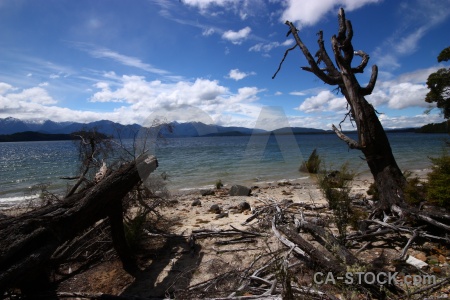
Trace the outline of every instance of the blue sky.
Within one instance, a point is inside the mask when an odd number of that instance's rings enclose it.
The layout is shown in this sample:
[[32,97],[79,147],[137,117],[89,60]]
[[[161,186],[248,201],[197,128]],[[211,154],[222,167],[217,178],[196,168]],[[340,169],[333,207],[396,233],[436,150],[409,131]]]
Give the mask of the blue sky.
[[[307,63],[298,49],[290,53],[276,79],[272,78],[286,50],[294,44],[292,36],[286,37],[288,28],[283,22],[288,19],[298,25],[300,36],[313,54],[317,51],[317,32],[322,29],[330,56],[329,40],[337,31],[337,11],[342,5],[354,29],[353,46],[369,54],[371,58],[365,73],[357,76],[362,85],[369,81],[371,64],[377,64],[380,72],[374,93],[366,98],[376,107],[384,127],[399,127],[418,126],[443,120],[436,108],[426,115],[427,104],[423,100],[427,92],[425,83],[428,75],[446,65],[437,63],[436,57],[442,49],[449,46],[448,34],[450,29],[450,0],[240,0],[136,0],[132,1],[48,0],[0,0],[0,119],[10,116],[22,119],[86,122],[107,119],[125,124],[142,123],[157,112],[170,119],[175,114],[180,121],[205,120],[221,125],[254,127],[263,106],[281,106],[291,125],[327,129],[341,121],[346,113],[346,102],[332,87],[324,84],[312,74],[301,70]],[[270,130],[285,122],[274,119],[263,123]],[[347,121],[342,128],[352,128]],[[356,56],[353,64],[360,64]]]

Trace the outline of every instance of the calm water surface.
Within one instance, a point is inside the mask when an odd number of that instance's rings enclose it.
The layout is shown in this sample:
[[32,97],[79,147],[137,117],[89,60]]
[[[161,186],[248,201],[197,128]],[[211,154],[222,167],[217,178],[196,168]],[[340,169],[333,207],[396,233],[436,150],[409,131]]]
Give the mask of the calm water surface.
[[[220,178],[224,184],[244,183],[249,184],[260,181],[301,178],[309,175],[298,171],[299,166],[316,147],[328,168],[338,167],[347,161],[352,169],[361,173],[369,172],[360,151],[348,149],[347,145],[332,134],[317,134],[319,135],[230,137],[175,138],[158,141],[158,146],[151,151],[158,157],[159,165],[157,174],[165,172],[169,175],[169,189],[176,190],[211,186]],[[76,175],[79,168],[76,146],[73,141],[53,141],[51,142],[30,142],[0,143],[0,204],[5,205],[36,194],[38,190],[34,186],[38,184],[48,183],[50,191],[62,193],[66,190],[68,182],[59,178]],[[431,164],[428,157],[441,155],[448,135],[440,134],[390,133],[388,136],[395,156],[400,167],[404,170],[413,170],[430,168]]]

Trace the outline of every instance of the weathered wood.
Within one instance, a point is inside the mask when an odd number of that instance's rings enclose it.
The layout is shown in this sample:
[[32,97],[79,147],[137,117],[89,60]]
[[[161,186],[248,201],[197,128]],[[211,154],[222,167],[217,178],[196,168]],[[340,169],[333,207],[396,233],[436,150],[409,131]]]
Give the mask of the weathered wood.
[[333,251],[337,254],[344,264],[349,265],[354,265],[359,263],[358,259],[346,248],[342,245],[339,242],[334,235],[329,232],[322,227],[310,223],[306,221],[307,220],[303,217],[296,223],[302,228],[306,230],[312,234],[318,242],[328,250]]
[[[94,186],[89,189],[64,199],[60,202],[26,213],[15,218],[0,220],[0,295],[5,290],[12,287],[21,288],[28,288],[38,278],[42,278],[42,274],[48,267],[49,261],[56,249],[61,245],[87,229],[98,221],[110,215],[118,214],[116,208],[121,205],[121,200],[134,186],[157,168],[158,163],[155,157],[146,157],[142,156],[134,161],[124,165]],[[123,240],[115,241],[116,246],[123,247]],[[121,227],[115,218],[116,229],[120,231]],[[123,248],[118,251],[120,256],[125,257],[121,253]]]
[[[349,110],[348,115],[356,125],[358,136],[357,140],[351,139],[335,126],[333,124],[333,129],[340,139],[346,142],[350,148],[358,149],[363,152],[379,193],[379,200],[377,204],[377,213],[386,210],[392,210],[393,206],[404,206],[403,190],[406,180],[397,164],[392,152],[388,138],[374,108],[364,97],[372,93],[376,83],[378,72],[377,66],[373,65],[370,81],[365,87],[360,85],[355,74],[364,72],[369,60],[369,55],[360,50],[355,52],[352,44],[353,30],[351,22],[347,20],[343,9],[341,8],[338,14],[339,32],[331,38],[332,48],[336,64],[333,63],[324,46],[322,30],[320,30],[318,43],[319,49],[316,54],[317,62],[313,57],[308,49],[299,36],[298,31],[292,22],[286,21],[289,28],[289,32],[295,38],[295,45],[286,51],[278,69],[273,77],[278,73],[288,53],[298,47],[310,66],[302,68],[311,72],[325,83],[336,86],[346,99]],[[361,61],[358,66],[352,67],[354,55],[361,57]],[[320,67],[323,61],[325,68]]]

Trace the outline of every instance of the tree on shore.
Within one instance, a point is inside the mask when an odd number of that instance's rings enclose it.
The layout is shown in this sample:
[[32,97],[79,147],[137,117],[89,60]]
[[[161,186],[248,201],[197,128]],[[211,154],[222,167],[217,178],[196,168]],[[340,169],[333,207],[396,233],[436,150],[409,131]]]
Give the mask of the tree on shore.
[[[427,94],[425,100],[426,102],[431,103],[435,102],[437,106],[441,111],[445,119],[449,120],[450,116],[450,68],[442,68],[437,71],[429,75],[427,82],[427,86],[430,90]],[[450,59],[450,47],[443,49],[437,58],[438,62],[449,61]]]
[[[285,21],[289,28],[288,35],[292,34],[295,40],[295,45],[286,51],[278,69],[273,77],[277,75],[288,53],[298,47],[310,65],[301,69],[311,72],[325,83],[334,86],[343,94],[348,104],[349,110],[345,117],[349,117],[357,126],[358,140],[354,140],[347,136],[333,124],[332,128],[341,140],[346,142],[350,148],[362,151],[372,174],[379,193],[379,200],[376,212],[390,210],[402,214],[402,208],[404,204],[404,197],[403,190],[406,180],[397,164],[392,152],[388,138],[377,116],[376,110],[364,97],[371,94],[376,84],[378,69],[376,65],[372,66],[372,73],[369,83],[365,86],[361,86],[355,75],[364,72],[369,60],[369,55],[361,50],[355,51],[352,44],[353,30],[351,22],[347,20],[343,9],[341,8],[338,13],[339,27],[338,34],[332,36],[331,43],[336,65],[332,61],[325,48],[322,30],[318,34],[318,43],[319,49],[315,55],[315,59],[300,38],[297,29],[291,21]],[[351,66],[355,56],[362,57],[358,66]]]

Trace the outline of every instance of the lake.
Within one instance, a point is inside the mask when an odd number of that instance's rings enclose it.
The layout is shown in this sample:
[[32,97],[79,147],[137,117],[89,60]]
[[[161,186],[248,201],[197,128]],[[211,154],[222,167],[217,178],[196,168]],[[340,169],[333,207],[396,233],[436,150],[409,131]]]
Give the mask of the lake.
[[[308,173],[300,173],[298,169],[302,161],[307,159],[315,147],[329,169],[337,168],[347,161],[351,169],[359,173],[369,173],[368,168],[360,151],[348,149],[347,145],[333,134],[310,134],[312,135],[248,136],[180,138],[158,139],[149,150],[158,157],[159,165],[156,175],[164,172],[169,175],[168,186],[170,190],[177,190],[210,187],[219,179],[225,184],[251,184],[286,179],[306,178]],[[0,143],[0,205],[9,205],[28,197],[32,197],[40,192],[36,185],[47,184],[50,191],[62,194],[73,181],[61,180],[60,177],[74,176],[78,174],[79,166],[77,147],[73,141],[55,141],[51,142],[28,142]],[[417,170],[430,168],[431,163],[428,157],[438,156],[442,154],[448,134],[387,133],[398,164],[402,170]],[[123,143],[129,146],[133,143],[128,140]],[[349,135],[356,139],[355,135]]]

